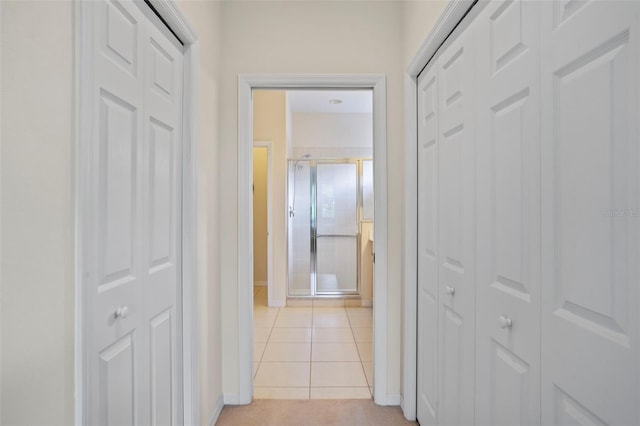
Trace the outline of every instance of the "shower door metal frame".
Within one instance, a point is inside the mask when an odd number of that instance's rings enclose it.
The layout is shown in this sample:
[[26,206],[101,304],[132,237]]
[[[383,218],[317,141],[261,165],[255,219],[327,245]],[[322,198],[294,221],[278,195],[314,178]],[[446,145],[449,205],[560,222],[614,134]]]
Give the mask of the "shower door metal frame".
[[[287,238],[287,256],[288,268],[287,297],[300,298],[317,297],[356,296],[360,294],[361,286],[361,264],[360,259],[361,255],[362,199],[362,161],[370,158],[343,158],[339,159],[321,158],[288,159],[288,170],[292,170],[290,165],[304,161],[309,163],[310,187],[310,229],[310,295],[291,295],[291,264],[289,238]],[[319,236],[317,232],[317,164],[354,164],[356,168],[356,236],[346,235],[325,235]],[[341,291],[318,291],[317,284],[317,242],[319,237],[336,237],[355,238],[356,242],[356,286],[355,290]],[[287,187],[288,191],[295,190],[295,180],[291,182],[292,177],[290,173],[286,176],[289,181]],[[287,234],[291,233],[291,223],[292,217],[289,212],[288,217]],[[287,193],[287,200],[291,200],[291,194]],[[290,213],[293,206],[290,206],[288,210]]]

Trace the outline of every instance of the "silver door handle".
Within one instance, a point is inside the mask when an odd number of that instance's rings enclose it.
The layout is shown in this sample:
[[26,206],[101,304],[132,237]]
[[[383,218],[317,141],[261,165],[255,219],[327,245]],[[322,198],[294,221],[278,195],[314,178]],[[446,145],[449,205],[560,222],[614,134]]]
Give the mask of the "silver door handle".
[[501,315],[498,319],[500,327],[504,329],[505,328],[511,328],[513,324],[512,320],[510,318],[503,315]]
[[126,306],[122,306],[124,307],[119,307],[115,310],[114,315],[114,316],[117,320],[118,318],[123,319],[127,318],[129,313],[129,308]]

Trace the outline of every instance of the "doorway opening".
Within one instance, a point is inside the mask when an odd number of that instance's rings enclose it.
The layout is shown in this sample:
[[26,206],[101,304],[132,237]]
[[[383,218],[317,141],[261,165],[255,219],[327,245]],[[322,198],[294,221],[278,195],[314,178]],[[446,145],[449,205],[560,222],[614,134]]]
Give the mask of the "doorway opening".
[[[253,223],[253,214],[250,196],[253,183],[252,153],[254,140],[271,140],[273,144],[273,248],[274,260],[273,299],[265,303],[253,303],[254,287],[253,271],[240,261],[238,272],[240,283],[239,305],[240,315],[240,388],[239,403],[248,403],[253,398],[334,398],[371,397],[372,392],[377,403],[386,405],[386,263],[374,264],[376,283],[369,299],[382,301],[361,309],[360,285],[352,284],[350,294],[325,294],[321,297],[291,297],[287,287],[288,267],[287,260],[289,201],[287,190],[287,176],[296,159],[308,154],[305,160],[314,161],[316,167],[325,162],[330,165],[339,160],[338,164],[348,163],[347,159],[354,159],[355,168],[360,174],[363,160],[369,160],[374,177],[376,222],[375,231],[365,233],[375,235],[377,256],[386,256],[386,162],[385,85],[383,76],[268,76],[240,75],[239,82],[239,249],[254,253],[252,235],[246,232],[243,223]],[[303,152],[286,143],[288,137],[284,131],[284,156],[271,136],[261,133],[259,128],[262,124],[258,107],[262,95],[278,97],[285,108],[284,129],[288,128],[285,117],[293,113],[286,110],[287,91],[292,89],[319,92],[324,90],[345,91],[367,91],[373,103],[371,131],[373,142],[368,154],[343,154],[332,157],[321,151],[309,152],[312,147],[303,147]],[[314,377],[328,380],[333,375],[343,379],[350,374],[361,377],[362,381],[325,382],[313,381]],[[331,328],[339,329],[340,337],[328,337]],[[359,364],[359,370],[347,370],[345,363]],[[365,333],[361,329],[368,329],[370,338],[360,338]],[[263,382],[265,377],[275,378],[275,382]],[[369,364],[369,375],[365,374],[365,362]],[[358,194],[355,199],[360,204],[362,196]],[[285,251],[277,249],[283,242]],[[306,379],[295,380],[295,374]],[[375,379],[375,389],[369,386]],[[352,391],[362,392],[357,397]],[[369,311],[368,318],[361,313]]]
[[[254,145],[253,151],[254,355],[254,398],[314,399],[319,398],[371,398],[373,386],[373,323],[371,303],[373,267],[372,250],[373,203],[372,168],[373,140],[372,89],[353,90],[253,90],[254,138],[268,138],[274,144],[275,200],[267,214],[264,210],[267,180],[265,150]],[[276,253],[288,254],[276,256],[277,278],[273,285],[280,288],[266,291],[266,221],[271,214],[280,225],[274,235]],[[273,293],[284,294],[284,303],[274,303]],[[363,213],[363,202],[366,198],[367,211]],[[367,298],[361,298],[361,289]],[[363,197],[363,184],[367,194]],[[363,170],[369,174],[363,178]]]

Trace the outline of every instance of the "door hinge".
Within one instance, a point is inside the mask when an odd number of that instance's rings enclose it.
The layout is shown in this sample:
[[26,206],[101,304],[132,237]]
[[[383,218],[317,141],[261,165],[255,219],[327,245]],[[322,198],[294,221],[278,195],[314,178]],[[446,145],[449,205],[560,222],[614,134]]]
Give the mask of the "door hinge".
[[375,253],[372,254],[373,259],[373,263],[375,263]]

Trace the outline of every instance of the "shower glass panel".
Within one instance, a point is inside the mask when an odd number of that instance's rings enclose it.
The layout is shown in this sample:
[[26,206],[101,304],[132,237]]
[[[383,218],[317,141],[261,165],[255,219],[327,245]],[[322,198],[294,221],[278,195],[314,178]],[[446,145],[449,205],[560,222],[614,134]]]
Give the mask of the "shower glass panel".
[[356,294],[358,290],[358,184],[358,163],[354,161],[317,161],[301,159],[289,161],[288,201],[288,253],[289,275],[289,296],[302,296]]
[[294,296],[308,296],[312,294],[311,235],[310,225],[311,221],[311,185],[312,179],[310,161],[291,161],[289,169],[289,231],[288,235],[289,281],[289,295]]
[[357,237],[358,233],[357,214],[357,164],[352,163],[334,164],[318,163],[317,168],[317,227],[316,241],[317,247],[317,273],[316,294],[331,294],[357,291]]

